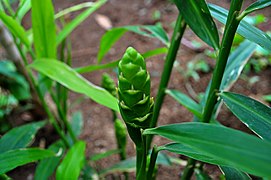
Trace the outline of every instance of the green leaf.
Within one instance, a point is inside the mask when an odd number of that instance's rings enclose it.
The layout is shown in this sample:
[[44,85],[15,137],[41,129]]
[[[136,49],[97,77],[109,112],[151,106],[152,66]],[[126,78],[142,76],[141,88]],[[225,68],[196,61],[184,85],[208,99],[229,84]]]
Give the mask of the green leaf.
[[[242,20],[239,25],[237,32],[239,34],[245,38],[253,42],[270,51],[271,51],[271,37],[269,36],[264,32],[257,28]],[[213,4],[209,4],[209,7],[211,11],[212,16],[222,23],[225,24],[227,19],[228,11],[225,9],[219,6]]]
[[133,26],[125,26],[121,27],[113,28],[105,33],[102,37],[100,42],[100,46],[97,58],[99,63],[105,55],[116,42],[128,31],[130,31],[140,35],[149,37],[153,38],[157,38],[159,40],[167,46],[169,45],[169,41],[166,33],[162,27],[160,27],[162,26],[158,24],[156,25],[149,25],[141,26],[143,25]]
[[7,172],[19,166],[42,159],[54,156],[56,154],[51,151],[35,148],[28,148],[26,149],[18,149],[5,152],[0,154],[0,174],[6,173]]
[[248,14],[254,12],[254,11],[262,9],[271,5],[271,1],[269,0],[259,0],[255,2],[245,9],[243,13],[247,15]]
[[[117,67],[118,64],[120,60],[115,60],[117,61],[113,61],[105,64],[96,65],[92,65],[81,67],[74,69],[79,73],[83,73],[92,72],[96,70],[100,70],[108,68],[112,68]],[[150,50],[141,55],[145,58],[145,59],[153,56],[162,54],[166,54],[168,50],[167,48],[156,48],[158,49]]]
[[121,151],[118,149],[112,149],[114,150],[110,150],[97,154],[96,154],[92,156],[91,155],[90,161],[97,161],[110,156],[116,154],[120,153]]
[[69,14],[75,11],[78,11],[84,8],[87,8],[92,6],[96,3],[90,2],[83,2],[85,3],[81,3],[68,8],[62,10],[56,14],[55,13],[55,17],[54,15],[55,19],[57,19],[66,15],[67,14]]
[[80,111],[76,111],[78,112],[74,112],[72,115],[71,122],[72,129],[75,134],[77,137],[81,134],[83,127],[83,122],[84,124],[82,112]]
[[18,149],[19,148],[23,148],[27,146],[31,143],[34,138],[35,135],[39,129],[43,127],[43,126],[47,123],[43,121],[41,122],[31,123],[18,127],[14,128],[1,137],[0,142],[0,153],[2,153],[6,152],[10,150]]
[[209,45],[213,47],[214,49],[218,49],[219,47],[219,37],[217,29],[215,24],[211,16],[210,12],[206,3],[205,0],[188,0],[190,1],[184,0],[174,0],[174,1],[178,8],[180,12],[189,26],[194,32],[196,34],[205,42]]
[[225,163],[224,162],[211,157],[207,154],[203,152],[198,151],[191,147],[186,144],[178,143],[170,143],[163,146],[158,147],[158,151],[165,150],[173,153],[180,154],[187,156],[194,159],[208,163],[213,164],[225,165]]
[[100,176],[105,176],[106,174],[120,172],[134,172],[136,169],[136,158],[134,157],[127,159],[119,162],[110,167],[105,169],[100,172]]
[[100,0],[96,2],[92,5],[92,6],[80,14],[69,23],[66,25],[64,27],[59,33],[56,40],[57,45],[59,45],[74,29],[81,23],[91,14],[99,8],[105,3],[108,1],[106,0]]
[[35,51],[36,49],[37,58],[56,58],[56,28],[54,20],[54,10],[53,5],[51,0],[31,0],[32,8],[32,25],[34,41]]
[[14,19],[10,16],[6,15],[3,11],[0,11],[0,19],[1,19],[3,23],[7,28],[15,37],[19,38],[22,43],[29,48],[30,46],[29,40],[28,40],[25,29]]
[[238,79],[244,67],[249,59],[255,51],[257,47],[257,45],[247,40],[246,40],[238,46],[229,56],[225,71],[223,75],[223,78],[220,86],[220,90],[228,90]]
[[31,6],[31,0],[20,0],[19,6],[16,12],[16,16],[20,22],[21,22],[21,21],[27,12],[30,10]]
[[82,141],[78,141],[72,146],[61,163],[58,167],[56,173],[56,180],[61,180],[65,179],[76,180],[79,178],[80,172],[84,165],[85,157],[85,153],[86,143]]
[[33,63],[29,65],[29,67],[34,69],[54,80],[71,90],[78,93],[84,94],[92,99],[96,102],[112,109],[116,111],[119,111],[117,99],[104,89],[97,86],[88,81],[79,74],[77,73],[71,68],[64,63],[61,62],[56,60],[50,59],[38,59],[33,62]]
[[227,180],[251,180],[251,177],[247,174],[238,170],[237,169],[224,166],[220,166],[220,168],[224,175],[226,179]]
[[48,150],[50,150],[59,155],[57,156],[51,157],[41,160],[36,168],[34,179],[37,180],[48,180],[52,174],[53,174],[59,163],[65,150],[65,146],[62,141],[58,141],[53,144],[49,146]]
[[175,124],[163,126],[156,128],[148,129],[144,130],[143,135],[152,134],[156,134],[167,138],[176,142],[184,144],[189,146],[201,153],[207,154],[210,157],[225,164],[229,164],[226,166],[234,167],[245,172],[258,176],[266,177],[271,178],[270,166],[271,162],[271,143],[265,140],[263,140],[251,135],[249,135],[240,131],[217,125],[211,124],[191,122],[189,123]]
[[168,94],[176,100],[182,105],[185,107],[192,113],[197,117],[201,119],[201,106],[195,102],[195,101],[185,94],[182,93],[176,90],[166,90],[167,95]]
[[271,108],[249,97],[238,94],[227,92],[221,92],[220,95],[226,105],[242,122],[259,136],[264,139],[271,141]]

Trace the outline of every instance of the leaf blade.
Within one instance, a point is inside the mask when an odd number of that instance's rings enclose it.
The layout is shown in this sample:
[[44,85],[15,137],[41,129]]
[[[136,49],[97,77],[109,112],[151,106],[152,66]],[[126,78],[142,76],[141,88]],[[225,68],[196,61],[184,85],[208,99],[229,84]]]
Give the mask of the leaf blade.
[[271,119],[270,121],[271,113],[271,108],[251,98],[238,94],[227,92],[221,92],[220,95],[226,105],[243,123],[249,128],[257,134],[264,139],[271,141],[271,133],[270,135],[271,127]]
[[269,0],[259,0],[255,2],[245,9],[243,13],[246,14],[248,14],[254,12],[254,11],[262,9],[271,5],[271,1]]

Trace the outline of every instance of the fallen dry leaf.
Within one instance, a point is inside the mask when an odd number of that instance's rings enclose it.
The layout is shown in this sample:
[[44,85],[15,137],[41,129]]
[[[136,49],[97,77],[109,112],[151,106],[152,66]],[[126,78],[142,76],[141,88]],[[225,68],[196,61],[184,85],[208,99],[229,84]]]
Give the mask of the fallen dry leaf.
[[95,14],[95,19],[98,24],[104,29],[107,30],[112,28],[112,23],[110,19],[106,16],[101,14],[97,14],[96,16]]

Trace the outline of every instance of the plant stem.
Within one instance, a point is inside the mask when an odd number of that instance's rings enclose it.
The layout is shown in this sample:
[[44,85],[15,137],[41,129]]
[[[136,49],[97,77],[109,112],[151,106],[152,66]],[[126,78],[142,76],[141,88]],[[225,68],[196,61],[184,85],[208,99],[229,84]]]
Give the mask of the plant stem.
[[151,155],[150,161],[147,174],[147,180],[155,179],[154,178],[154,171],[156,163],[156,161],[159,151],[158,152],[156,144],[153,148]]
[[[231,3],[230,9],[227,20],[224,33],[222,40],[220,49],[216,65],[214,71],[212,80],[210,88],[208,95],[207,101],[204,108],[202,122],[207,123],[209,123],[211,119],[213,112],[215,106],[217,102],[217,98],[216,94],[219,90],[220,86],[226,66],[235,34],[237,29],[240,22],[240,19],[238,19],[239,14],[242,6],[243,0],[232,0]],[[190,158],[189,157],[188,163],[185,168],[184,171],[183,176],[180,178],[184,180],[189,179],[190,179],[193,174],[196,161]]]
[[[183,17],[179,14],[176,22],[169,49],[167,54],[163,71],[161,78],[159,87],[154,106],[153,118],[152,119],[150,127],[155,127],[157,123],[161,107],[162,107],[163,102],[165,94],[165,91],[167,87],[170,77],[174,62],[176,58],[177,54],[181,41],[183,35],[186,28],[186,24]],[[147,137],[147,148],[149,149],[152,139],[153,135],[152,137],[151,135]]]
[[136,146],[136,179],[139,180],[145,180],[146,178],[146,168],[147,156],[146,141],[146,137],[141,134],[142,143],[141,146]]
[[216,92],[219,91],[220,86],[223,76],[227,62],[230,52],[234,37],[237,29],[240,22],[237,17],[238,17],[241,9],[243,0],[232,0],[231,5],[226,24],[224,34],[221,45],[217,61],[214,72],[206,104],[203,113],[203,117],[202,121],[206,123],[209,123],[216,103],[217,103],[217,99]]

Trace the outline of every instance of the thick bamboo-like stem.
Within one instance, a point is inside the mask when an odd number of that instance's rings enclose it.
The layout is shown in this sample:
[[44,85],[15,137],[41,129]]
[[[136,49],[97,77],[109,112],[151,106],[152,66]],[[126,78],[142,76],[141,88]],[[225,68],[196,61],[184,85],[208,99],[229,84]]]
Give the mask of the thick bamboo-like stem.
[[[230,9],[227,20],[224,33],[221,44],[217,61],[213,75],[211,84],[206,104],[204,108],[202,122],[207,123],[209,123],[211,119],[213,112],[215,106],[217,102],[217,96],[216,94],[219,90],[220,86],[226,66],[230,51],[236,31],[240,22],[240,18],[239,20],[238,18],[242,6],[243,0],[232,0],[231,3]],[[188,162],[187,166],[185,168],[182,176],[181,179],[184,180],[190,179],[193,174],[196,161],[192,159],[189,159]]]

